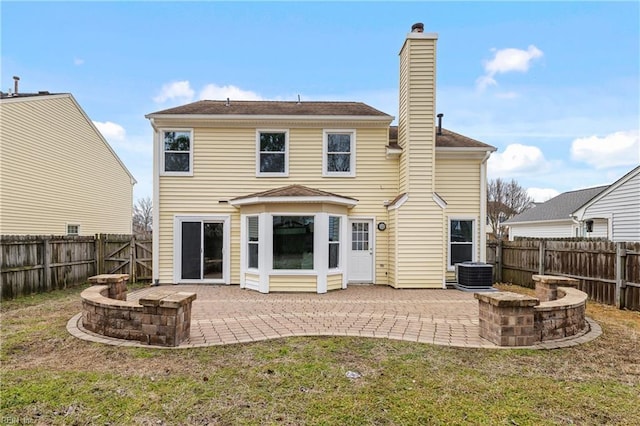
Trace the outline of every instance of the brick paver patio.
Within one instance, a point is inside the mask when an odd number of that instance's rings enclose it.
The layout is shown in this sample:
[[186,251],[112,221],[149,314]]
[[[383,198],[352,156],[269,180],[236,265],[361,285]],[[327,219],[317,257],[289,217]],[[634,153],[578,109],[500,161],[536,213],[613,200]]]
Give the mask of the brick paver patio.
[[[384,338],[459,347],[499,348],[492,343],[478,336],[478,302],[472,293],[455,290],[399,290],[384,286],[350,286],[345,290],[334,291],[325,294],[283,293],[262,294],[232,286],[179,285],[175,290],[197,292],[197,299],[193,302],[190,337],[176,348],[184,348],[243,343],[292,336],[352,336]],[[99,336],[83,329],[80,313],[69,321],[67,328],[74,336],[87,340],[123,346],[148,346],[135,342]],[[587,332],[571,338],[537,344],[532,348],[547,349],[572,346],[592,340],[601,334],[601,329],[595,322],[588,320],[590,326]],[[147,288],[130,293],[127,300],[136,300],[155,288]]]

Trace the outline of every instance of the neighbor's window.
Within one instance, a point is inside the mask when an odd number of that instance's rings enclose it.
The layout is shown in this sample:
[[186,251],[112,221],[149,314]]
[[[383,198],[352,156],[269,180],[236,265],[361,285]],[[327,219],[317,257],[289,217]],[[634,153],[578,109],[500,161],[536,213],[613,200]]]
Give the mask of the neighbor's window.
[[338,268],[340,265],[340,217],[330,216],[329,219],[329,263],[328,267],[331,269]]
[[314,216],[273,216],[273,269],[312,270],[314,266],[313,258],[314,254]]
[[67,224],[67,235],[79,235],[79,232],[80,226],[75,224]]
[[288,152],[287,148],[288,136],[288,131],[259,131],[257,139],[258,150],[257,167],[257,176],[286,176],[288,173]]
[[449,265],[454,266],[455,264],[473,260],[473,248],[474,244],[473,240],[474,230],[474,220],[451,220],[450,222],[449,237],[450,235],[449,252],[450,260]]
[[192,156],[193,148],[191,131],[162,131],[163,143],[163,172],[169,174],[191,174],[192,170]]
[[259,220],[258,216],[252,216],[247,218],[248,230],[248,240],[247,242],[248,246],[247,250],[248,254],[248,268],[258,268],[259,242]]
[[328,176],[355,176],[355,131],[325,131],[323,145],[323,175]]

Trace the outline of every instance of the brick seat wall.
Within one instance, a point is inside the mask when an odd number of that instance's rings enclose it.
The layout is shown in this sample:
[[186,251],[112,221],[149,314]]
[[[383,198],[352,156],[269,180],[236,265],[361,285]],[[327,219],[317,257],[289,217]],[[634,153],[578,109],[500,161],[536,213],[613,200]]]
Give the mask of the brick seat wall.
[[[92,282],[96,282],[98,277],[107,284],[101,285],[95,285],[86,289],[81,293],[82,305],[82,324],[88,330],[104,336],[137,341],[145,344],[167,346],[177,346],[189,337],[190,331],[191,305],[197,294],[170,290],[158,289],[147,294],[137,302],[126,300],[126,279],[121,277],[110,281],[103,276],[97,276]],[[117,295],[117,299],[108,296]]]

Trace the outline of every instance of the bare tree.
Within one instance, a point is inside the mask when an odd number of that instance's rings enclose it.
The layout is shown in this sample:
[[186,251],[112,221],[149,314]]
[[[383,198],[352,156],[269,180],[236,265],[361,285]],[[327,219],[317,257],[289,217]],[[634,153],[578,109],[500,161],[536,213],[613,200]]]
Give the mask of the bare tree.
[[133,230],[134,234],[144,236],[150,236],[152,231],[152,217],[153,207],[151,197],[145,197],[137,200],[134,206],[133,221]]
[[509,183],[499,178],[498,178],[489,182],[487,189],[487,214],[490,226],[491,225],[494,238],[501,239],[505,237],[506,227],[501,223],[533,206],[533,199],[527,194],[526,190],[522,187],[513,179]]

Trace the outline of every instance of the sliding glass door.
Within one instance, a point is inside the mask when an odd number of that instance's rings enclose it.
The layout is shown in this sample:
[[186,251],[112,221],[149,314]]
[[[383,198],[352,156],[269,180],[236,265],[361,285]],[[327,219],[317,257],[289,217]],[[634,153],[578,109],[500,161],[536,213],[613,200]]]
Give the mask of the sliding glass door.
[[179,281],[225,282],[225,274],[227,250],[227,239],[224,220],[190,220],[184,219],[179,221],[179,247],[175,247],[179,252]]

